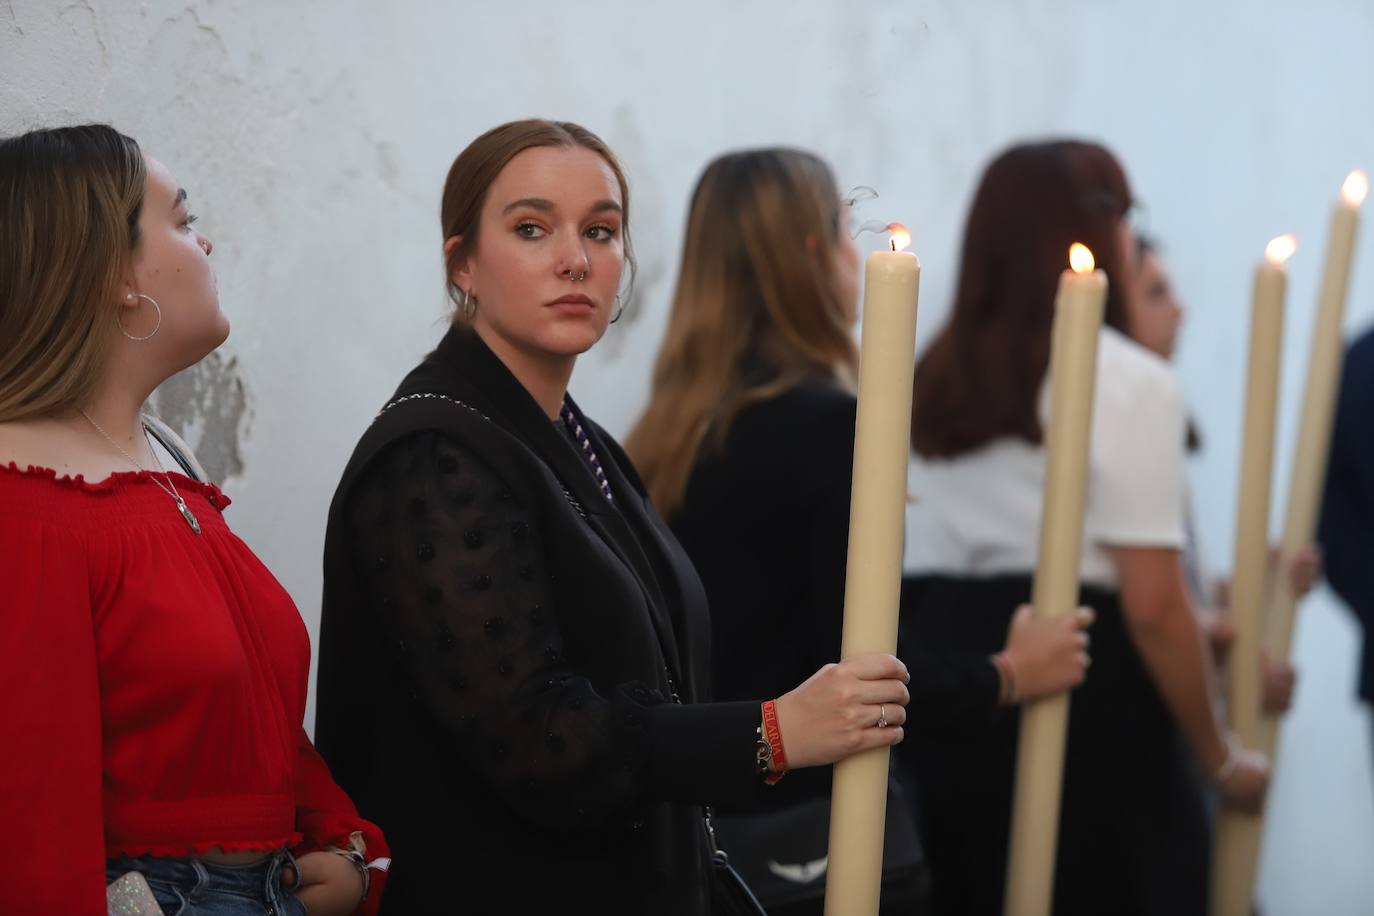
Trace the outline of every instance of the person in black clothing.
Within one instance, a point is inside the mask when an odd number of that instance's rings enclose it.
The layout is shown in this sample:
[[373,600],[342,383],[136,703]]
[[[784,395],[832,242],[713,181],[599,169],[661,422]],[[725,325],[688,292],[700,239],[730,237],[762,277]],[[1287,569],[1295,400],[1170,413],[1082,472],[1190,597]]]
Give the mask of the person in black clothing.
[[[722,155],[705,168],[690,203],[683,258],[665,340],[658,355],[650,403],[626,443],[654,501],[702,576],[712,612],[714,694],[723,701],[773,695],[840,656],[856,409],[853,385],[858,360],[852,331],[857,315],[859,251],[846,230],[849,215],[827,163],[810,153],[788,149],[761,149]],[[825,884],[818,861],[825,855],[830,769],[798,773],[767,791],[754,817],[745,806],[721,812],[721,832],[749,831],[759,872],[749,874],[771,914],[819,913]],[[910,715],[917,729],[986,727],[1009,692],[989,654],[929,653],[914,645],[903,656],[912,674]],[[1023,614],[1008,652],[1025,696],[1063,690],[1083,677],[1082,637],[1073,618],[1036,622]],[[884,881],[883,909],[910,913],[921,893],[910,856],[899,862],[900,824],[889,824],[887,859],[903,873]],[[892,803],[889,819],[911,813]]]
[[705,805],[751,798],[784,759],[792,768],[820,765],[903,738],[906,669],[892,656],[870,655],[818,671],[775,703],[781,733],[763,732],[760,697],[710,704],[707,613],[703,590],[688,559],[645,499],[643,487],[621,449],[565,393],[575,360],[604,334],[618,304],[623,267],[630,258],[626,182],[612,153],[586,129],[564,122],[522,121],[492,129],[460,153],[449,174],[441,207],[448,283],[458,308],[453,329],[402,384],[357,445],[332,503],[326,538],[317,728],[320,751],[366,815],[387,826],[394,859],[384,911],[411,914],[463,912],[473,901],[514,913],[574,910],[621,914],[707,914],[720,873]]
[[1357,617],[1364,635],[1357,694],[1367,703],[1374,703],[1374,610],[1374,501],[1374,331],[1366,331],[1350,346],[1343,363],[1318,534],[1329,584]]

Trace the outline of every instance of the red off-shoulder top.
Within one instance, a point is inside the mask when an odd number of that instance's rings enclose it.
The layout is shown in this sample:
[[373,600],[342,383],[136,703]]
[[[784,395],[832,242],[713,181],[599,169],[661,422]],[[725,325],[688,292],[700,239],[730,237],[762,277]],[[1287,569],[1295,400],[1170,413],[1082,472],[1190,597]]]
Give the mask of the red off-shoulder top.
[[[307,630],[290,596],[248,547],[229,530],[220,513],[231,501],[216,488],[173,473],[171,478],[203,528],[197,535],[148,473],[117,473],[98,483],[0,464],[0,730],[0,820],[10,865],[3,910],[13,914],[105,914],[105,859],[119,854],[185,856],[217,846],[229,852],[290,847],[296,854],[347,843],[352,832],[361,830],[370,860],[387,856],[385,841],[334,782],[302,726],[311,656]],[[372,892],[362,912],[375,911],[384,873],[373,870]]]

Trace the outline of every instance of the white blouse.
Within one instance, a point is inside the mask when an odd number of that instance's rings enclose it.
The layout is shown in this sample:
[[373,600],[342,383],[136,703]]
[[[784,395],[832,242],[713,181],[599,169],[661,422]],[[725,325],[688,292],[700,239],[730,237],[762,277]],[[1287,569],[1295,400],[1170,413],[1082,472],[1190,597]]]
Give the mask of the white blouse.
[[[1110,327],[1100,335],[1080,580],[1109,588],[1117,585],[1117,574],[1105,547],[1184,547],[1186,410],[1169,363]],[[910,466],[904,569],[907,575],[940,574],[979,577],[1035,570],[1045,465],[1044,447],[1005,437],[951,460],[927,460],[915,455]],[[1039,406],[1043,423],[1049,407],[1049,378],[1041,388]]]

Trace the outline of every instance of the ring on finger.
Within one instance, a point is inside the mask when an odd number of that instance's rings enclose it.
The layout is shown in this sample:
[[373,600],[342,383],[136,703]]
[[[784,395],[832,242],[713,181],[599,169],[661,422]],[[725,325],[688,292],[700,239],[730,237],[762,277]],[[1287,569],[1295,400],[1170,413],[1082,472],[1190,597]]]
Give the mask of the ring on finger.
[[876,728],[883,729],[888,727],[888,721],[885,709],[885,704],[880,704],[879,718],[876,724]]

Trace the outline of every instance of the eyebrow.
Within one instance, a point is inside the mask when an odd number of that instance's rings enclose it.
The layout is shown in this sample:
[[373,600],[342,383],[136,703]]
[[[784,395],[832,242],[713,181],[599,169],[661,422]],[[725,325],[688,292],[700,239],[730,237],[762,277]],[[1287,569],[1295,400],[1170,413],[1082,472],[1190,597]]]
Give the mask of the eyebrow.
[[180,205],[185,202],[188,196],[187,191],[183,188],[179,188],[175,199],[173,205],[172,209],[176,209]]
[[[503,210],[503,215],[520,208],[525,207],[545,212],[553,211],[556,207],[553,202],[543,198],[521,198],[510,203]],[[614,200],[603,199],[594,203],[590,209],[592,213],[610,212],[623,213],[623,207]]]

